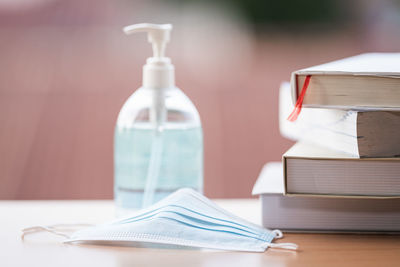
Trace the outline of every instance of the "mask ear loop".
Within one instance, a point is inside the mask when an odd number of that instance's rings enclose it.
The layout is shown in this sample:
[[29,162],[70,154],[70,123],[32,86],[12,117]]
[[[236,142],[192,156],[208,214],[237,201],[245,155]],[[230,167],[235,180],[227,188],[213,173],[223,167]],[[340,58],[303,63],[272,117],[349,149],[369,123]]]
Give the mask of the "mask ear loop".
[[21,239],[24,240],[25,235],[41,232],[49,232],[66,238],[70,238],[70,236],[65,233],[61,232],[67,230],[71,230],[67,228],[71,228],[93,226],[90,224],[55,224],[57,225],[43,226],[36,226],[22,229]]
[[[291,250],[296,250],[298,249],[298,245],[294,243],[266,243],[266,247],[275,248],[279,248]],[[271,232],[275,234],[275,239],[279,239],[283,237],[283,235],[281,231],[279,230],[274,230]]]

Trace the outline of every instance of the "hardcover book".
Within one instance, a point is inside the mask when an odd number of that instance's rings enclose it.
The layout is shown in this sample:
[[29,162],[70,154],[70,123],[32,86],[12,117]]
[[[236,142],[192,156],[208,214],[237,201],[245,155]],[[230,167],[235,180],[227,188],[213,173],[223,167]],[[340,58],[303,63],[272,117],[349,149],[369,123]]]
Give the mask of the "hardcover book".
[[359,158],[342,152],[301,143],[297,143],[283,155],[284,187],[284,192],[288,195],[312,195],[335,196],[387,198],[396,198],[400,197],[400,158]]
[[294,107],[291,98],[291,91],[289,83],[282,83],[280,90],[279,103],[279,123],[281,135],[289,139],[296,141],[301,141],[348,153],[357,157],[396,157],[400,156],[400,112],[388,111],[363,111],[315,108],[306,108],[302,110],[296,121],[290,122],[287,119],[291,111]]
[[399,233],[400,229],[400,199],[396,198],[378,199],[380,198],[358,197],[357,198],[347,197],[301,196],[303,195],[290,196],[284,195],[284,189],[282,163],[278,162],[272,162],[265,165],[261,172],[253,189],[253,195],[259,195],[261,200],[262,218],[262,225],[267,228],[272,229],[281,229],[286,231],[315,232],[356,232],[369,233],[382,232]]
[[302,103],[304,107],[334,108],[349,109],[360,108],[365,109],[400,110],[400,53],[369,53],[343,59],[293,72],[291,79],[293,101],[296,102],[307,76],[310,76],[309,84],[306,90]]

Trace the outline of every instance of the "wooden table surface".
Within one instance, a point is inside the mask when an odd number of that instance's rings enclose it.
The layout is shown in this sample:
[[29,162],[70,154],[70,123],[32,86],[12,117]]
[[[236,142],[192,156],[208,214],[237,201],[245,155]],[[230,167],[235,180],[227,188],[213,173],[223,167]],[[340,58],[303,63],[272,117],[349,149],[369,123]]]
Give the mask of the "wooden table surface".
[[[293,242],[299,244],[300,250],[296,252],[279,249],[269,249],[263,253],[228,252],[224,251],[202,250],[190,250],[158,249],[85,245],[68,245],[62,243],[63,238],[43,232],[27,236],[24,241],[20,239],[21,228],[39,225],[46,225],[60,223],[100,223],[112,219],[114,215],[114,209],[113,202],[109,200],[97,201],[0,201],[0,266],[111,266],[214,266],[218,267],[223,266],[320,266],[400,266],[400,236],[392,235],[319,234],[300,234],[288,233],[278,242]],[[257,224],[260,220],[260,210],[259,201],[252,199],[244,200],[215,200],[224,208]]]

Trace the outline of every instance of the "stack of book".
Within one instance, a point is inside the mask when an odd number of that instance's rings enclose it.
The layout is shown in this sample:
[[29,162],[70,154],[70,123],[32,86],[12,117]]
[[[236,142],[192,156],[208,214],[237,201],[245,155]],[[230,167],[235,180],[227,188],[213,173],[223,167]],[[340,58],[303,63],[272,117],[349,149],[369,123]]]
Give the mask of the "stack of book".
[[[253,193],[261,196],[263,225],[268,228],[302,231],[396,232],[400,231],[400,54],[386,53],[374,53],[356,56],[297,71],[292,74],[291,83],[283,83],[280,89],[280,131],[283,136],[298,142],[283,155],[282,163],[270,163],[265,165],[254,187]],[[299,111],[297,119],[286,120],[295,106]]]

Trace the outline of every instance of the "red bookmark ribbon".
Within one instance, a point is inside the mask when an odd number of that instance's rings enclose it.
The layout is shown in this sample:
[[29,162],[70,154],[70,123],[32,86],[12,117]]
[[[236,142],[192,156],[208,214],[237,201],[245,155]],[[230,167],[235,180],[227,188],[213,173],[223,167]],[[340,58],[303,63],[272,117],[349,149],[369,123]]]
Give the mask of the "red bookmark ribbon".
[[296,121],[301,111],[304,98],[307,88],[308,88],[311,77],[311,75],[307,75],[304,82],[301,92],[297,99],[294,109],[287,119],[288,120],[292,122]]

